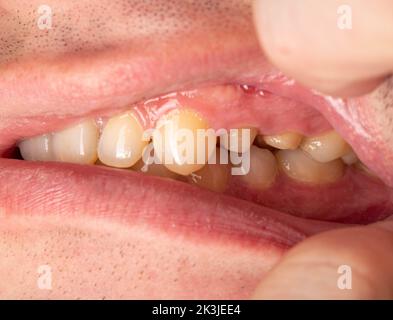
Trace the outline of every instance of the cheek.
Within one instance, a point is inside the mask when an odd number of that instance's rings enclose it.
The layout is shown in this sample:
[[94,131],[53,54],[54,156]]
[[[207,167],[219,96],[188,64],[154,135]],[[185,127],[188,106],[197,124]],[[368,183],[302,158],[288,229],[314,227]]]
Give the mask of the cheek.
[[262,277],[279,258],[283,252],[264,250],[262,254],[255,251],[219,242],[208,246],[169,236],[163,233],[150,231],[146,228],[136,227],[127,228],[102,221],[71,220],[66,223],[58,219],[42,218],[6,218],[0,229],[0,284],[0,298],[91,298],[95,299],[126,298],[152,299],[193,298],[209,299],[230,298],[245,298],[249,297]]

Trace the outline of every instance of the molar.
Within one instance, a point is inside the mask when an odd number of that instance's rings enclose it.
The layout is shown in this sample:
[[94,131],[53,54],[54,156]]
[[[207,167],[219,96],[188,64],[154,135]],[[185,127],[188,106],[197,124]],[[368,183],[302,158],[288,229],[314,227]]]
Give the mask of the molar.
[[315,160],[299,149],[294,150],[279,150],[276,154],[280,169],[288,176],[293,179],[302,182],[312,184],[326,184],[335,182],[343,176],[345,169],[343,162],[339,159],[324,163]]

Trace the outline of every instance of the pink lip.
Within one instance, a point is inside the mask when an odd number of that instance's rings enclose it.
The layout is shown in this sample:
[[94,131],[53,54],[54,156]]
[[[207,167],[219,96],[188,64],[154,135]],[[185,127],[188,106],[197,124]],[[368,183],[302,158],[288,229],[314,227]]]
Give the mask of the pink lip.
[[[171,293],[176,297],[187,297],[186,285],[190,274],[197,278],[192,279],[194,297],[223,297],[212,291],[216,285],[230,293],[224,297],[247,297],[265,272],[274,264],[286,249],[310,235],[343,225],[299,219],[244,201],[200,190],[178,183],[111,169],[52,163],[31,163],[3,158],[0,162],[0,178],[7,183],[1,183],[0,192],[1,208],[7,218],[21,217],[27,219],[45,217],[60,225],[64,221],[78,220],[77,226],[83,225],[78,219],[85,219],[91,224],[123,224],[129,227],[129,235],[138,238],[140,248],[132,251],[140,260],[147,231],[155,230],[157,239],[163,235],[169,238],[173,248],[184,246],[190,249],[189,255],[196,259],[205,254],[205,248],[228,251],[220,254],[229,265],[242,267],[243,276],[229,284],[221,279],[211,279],[203,268],[195,272],[192,265],[185,265],[181,293]],[[201,84],[234,83],[248,83],[271,88],[280,75],[264,61],[253,34],[248,31],[239,36],[244,40],[239,47],[239,37],[228,38],[225,32],[225,41],[217,42],[216,38],[203,39],[203,47],[195,40],[170,44],[163,47],[148,47],[113,49],[94,55],[56,57],[46,60],[11,63],[0,70],[0,154],[5,155],[18,139],[58,129],[83,117],[112,114],[138,101],[171,91],[193,88]],[[380,159],[373,163],[379,150],[390,150],[386,144],[373,147],[373,141],[367,141],[360,131],[348,125],[354,118],[343,118],[343,110],[333,104],[329,104],[321,97],[294,85],[284,86],[281,82],[280,94],[311,104],[322,113],[337,130],[345,136],[366,163],[380,173],[385,173],[390,164]],[[152,265],[155,261],[156,253],[152,250],[143,254]],[[166,284],[151,271],[157,282],[157,288],[162,291]],[[219,274],[221,266],[213,261],[210,266]],[[154,298],[154,294],[146,290],[145,297]],[[391,175],[385,174],[386,181],[393,182]],[[370,147],[372,156],[366,154],[365,147]],[[344,111],[351,105],[350,101],[345,104]],[[319,126],[315,126],[308,132],[315,132]],[[47,224],[39,223],[44,230]],[[77,216],[84,211],[85,217]],[[136,297],[142,296],[131,290]],[[165,257],[171,259],[170,252]],[[206,288],[203,292],[197,288]]]

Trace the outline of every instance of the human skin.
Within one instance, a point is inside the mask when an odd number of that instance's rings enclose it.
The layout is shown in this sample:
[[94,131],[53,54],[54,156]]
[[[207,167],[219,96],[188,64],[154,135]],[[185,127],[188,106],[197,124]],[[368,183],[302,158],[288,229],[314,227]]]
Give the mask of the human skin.
[[[350,33],[331,26],[337,21],[337,8],[341,5],[341,1],[311,1],[262,0],[254,2],[254,18],[261,43],[270,60],[279,68],[304,84],[335,96],[348,96],[364,94],[370,91],[393,72],[393,48],[390,44],[393,40],[393,3],[389,1],[364,2],[355,0],[345,2],[353,11],[354,26]],[[393,243],[393,223],[388,221],[364,227],[334,231],[312,237],[292,249],[261,283],[255,293],[254,298],[259,299],[321,298],[370,299],[393,299],[392,280],[393,257],[389,254]],[[351,290],[337,291],[334,284],[325,280],[338,271],[335,267],[337,261],[347,261],[348,265],[363,266],[363,271],[355,268],[356,286]],[[310,68],[304,68],[301,63],[305,58],[309,63]],[[304,269],[313,270],[313,272],[305,274]]]
[[[329,223],[316,223],[311,229],[301,220],[287,218],[303,232],[290,231],[274,222],[275,212],[264,212],[268,222],[279,230],[270,239],[240,236],[226,229],[233,224],[243,226],[241,218],[249,219],[261,209],[250,204],[246,213],[232,200],[219,201],[211,195],[193,195],[188,186],[177,188],[158,183],[152,178],[145,178],[143,186],[131,172],[120,176],[117,171],[82,169],[72,165],[62,167],[55,165],[12,163],[4,161],[1,165],[0,174],[5,182],[1,189],[0,259],[0,298],[13,298],[250,298],[268,271],[278,263],[287,249],[307,236],[337,226]],[[69,123],[84,115],[114,114],[127,103],[183,88],[183,81],[191,87],[207,82],[230,82],[238,73],[250,77],[274,68],[263,57],[253,25],[251,3],[247,1],[215,1],[208,2],[158,1],[147,4],[141,1],[113,1],[91,0],[74,3],[63,1],[46,1],[55,13],[52,30],[40,30],[36,24],[38,1],[0,1],[0,95],[1,137],[11,137],[14,130],[8,125],[17,123],[21,131],[24,125],[37,135],[59,127],[59,118]],[[376,285],[390,283],[390,274],[385,275],[392,262],[381,263],[383,251],[374,250],[380,244],[390,245],[390,234],[385,227],[365,230],[374,241],[351,241],[334,264],[341,264],[353,258],[354,265],[362,264],[371,273],[364,282],[375,281]],[[212,228],[202,214],[225,207],[222,202],[231,206],[230,222],[222,227]],[[265,289],[259,287],[256,298],[263,297],[274,288],[282,288],[274,279],[293,275],[287,269],[281,272],[278,266],[267,280]],[[306,257],[314,251],[313,241],[323,241],[330,255],[336,244],[325,240],[321,234],[294,247]],[[366,286],[357,297],[390,297],[391,292],[378,290],[379,296],[374,292],[375,285],[371,282],[370,289]],[[38,286],[43,267],[49,267],[53,284],[50,289]],[[312,297],[328,297],[356,292],[338,291],[335,286],[331,292],[312,291]],[[175,212],[174,197],[171,191],[182,196],[182,212]],[[356,255],[356,245],[375,255],[372,260],[366,259],[363,251]],[[347,231],[335,230],[343,239],[356,230]],[[337,272],[329,273],[331,284],[336,285]],[[250,230],[257,234],[267,232],[263,227]],[[0,150],[5,152],[8,144],[0,140]],[[298,285],[299,291],[293,297],[304,294],[304,287]],[[299,269],[307,269],[307,263],[301,263]],[[196,59],[198,68],[190,68]],[[184,212],[190,220],[182,220]],[[283,261],[291,261],[290,253]],[[192,221],[198,228],[189,227]],[[294,281],[301,280],[295,273]],[[354,284],[358,280],[354,272]]]

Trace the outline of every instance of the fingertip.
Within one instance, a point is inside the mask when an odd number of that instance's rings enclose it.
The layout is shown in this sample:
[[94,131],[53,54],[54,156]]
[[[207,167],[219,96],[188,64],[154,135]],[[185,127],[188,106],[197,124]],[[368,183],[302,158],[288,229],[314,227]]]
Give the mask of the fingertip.
[[381,224],[364,227],[349,228],[327,232],[311,237],[289,251],[260,284],[253,295],[253,299],[393,299],[393,276],[391,272],[393,265],[393,257],[389,254],[393,249],[393,235],[391,221],[386,228]]

